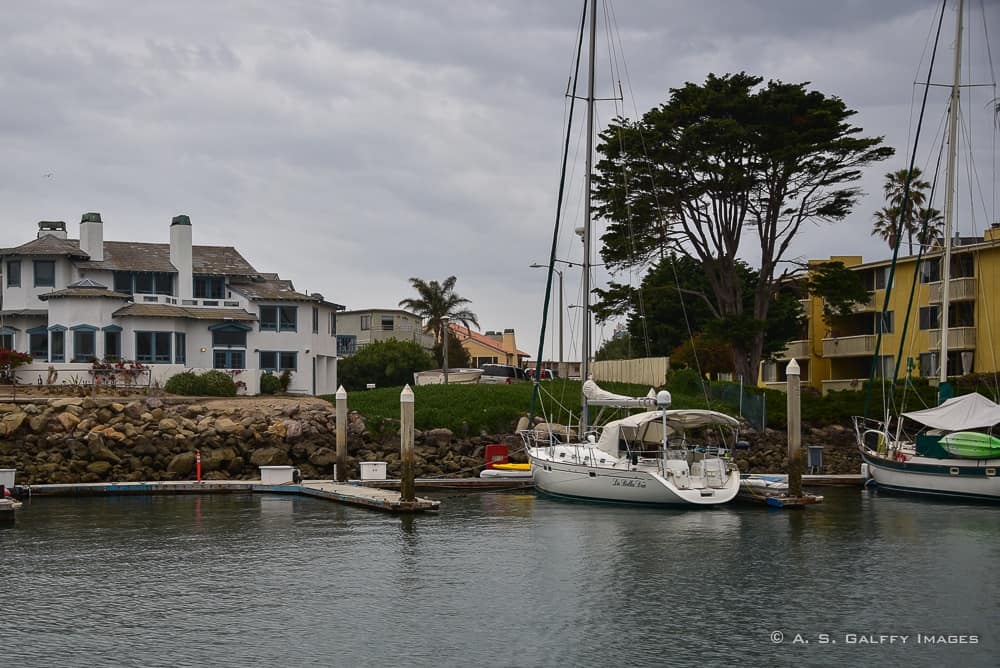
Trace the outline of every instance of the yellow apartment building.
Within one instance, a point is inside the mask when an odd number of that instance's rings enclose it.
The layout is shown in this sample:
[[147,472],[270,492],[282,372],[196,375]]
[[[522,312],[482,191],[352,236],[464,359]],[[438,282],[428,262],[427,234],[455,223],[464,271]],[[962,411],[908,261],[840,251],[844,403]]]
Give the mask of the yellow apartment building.
[[[869,377],[880,331],[878,376],[890,377],[902,359],[897,378],[920,376],[936,382],[940,363],[941,328],[940,317],[944,283],[941,276],[942,254],[940,249],[922,256],[918,269],[917,256],[897,258],[892,289],[887,291],[891,259],[865,263],[860,256],[835,256],[827,260],[811,260],[810,265],[837,260],[860,274],[871,295],[868,302],[855,305],[852,315],[824,321],[822,300],[813,296],[803,300],[807,321],[800,339],[790,342],[775,360],[762,362],[760,385],[775,389],[785,389],[785,368],[792,358],[800,365],[802,383],[824,392],[860,388]],[[959,376],[970,373],[993,373],[1000,370],[1000,263],[1000,224],[995,224],[980,238],[954,238],[951,258],[947,364],[948,376]],[[917,277],[904,340],[903,336],[915,271]],[[889,301],[884,324],[880,318],[889,293]]]

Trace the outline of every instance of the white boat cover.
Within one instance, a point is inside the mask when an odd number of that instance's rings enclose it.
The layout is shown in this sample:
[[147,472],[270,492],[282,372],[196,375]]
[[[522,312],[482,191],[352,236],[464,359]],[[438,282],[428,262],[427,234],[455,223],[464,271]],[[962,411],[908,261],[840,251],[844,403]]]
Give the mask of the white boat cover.
[[923,410],[903,413],[903,416],[935,429],[947,431],[958,431],[989,427],[1000,423],[1000,406],[978,392],[945,400],[940,406]]
[[598,448],[614,456],[619,456],[619,446],[623,429],[631,433],[628,439],[631,443],[638,439],[648,443],[663,443],[663,417],[666,416],[667,436],[673,436],[690,429],[715,425],[735,429],[739,427],[739,421],[727,415],[715,411],[700,409],[674,409],[665,411],[656,410],[639,413],[609,422],[602,430],[597,443]]
[[656,406],[656,397],[654,392],[651,388],[646,397],[631,397],[610,392],[600,387],[592,379],[588,379],[583,385],[583,393],[588,405],[618,407],[622,408],[635,407],[643,407],[647,408]]

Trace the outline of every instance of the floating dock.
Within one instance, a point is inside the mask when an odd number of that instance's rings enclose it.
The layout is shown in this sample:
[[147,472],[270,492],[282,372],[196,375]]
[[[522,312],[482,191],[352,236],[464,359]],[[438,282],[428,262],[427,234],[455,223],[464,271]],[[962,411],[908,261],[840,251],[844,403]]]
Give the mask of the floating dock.
[[397,513],[439,511],[440,501],[417,498],[411,502],[402,501],[400,493],[390,490],[378,489],[354,483],[337,483],[327,480],[308,480],[300,483],[266,484],[260,481],[232,480],[213,481],[166,481],[56,484],[31,485],[30,496],[83,496],[227,493],[263,493],[296,494],[326,499],[344,504]]

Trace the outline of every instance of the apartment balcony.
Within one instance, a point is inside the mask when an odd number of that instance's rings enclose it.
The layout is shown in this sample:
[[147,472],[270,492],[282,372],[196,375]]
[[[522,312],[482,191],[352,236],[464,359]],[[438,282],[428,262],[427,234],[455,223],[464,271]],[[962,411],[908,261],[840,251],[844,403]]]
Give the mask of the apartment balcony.
[[810,356],[810,340],[799,340],[789,342],[784,350],[776,355],[775,359],[782,361],[787,361],[793,359],[808,359]]
[[[976,327],[953,327],[948,329],[948,350],[959,350],[974,349],[976,345]],[[932,350],[939,349],[941,344],[941,329],[932,329],[928,330],[929,338],[929,348]]]
[[827,358],[834,357],[852,357],[874,355],[877,337],[876,335],[858,335],[850,336],[826,338],[822,339],[823,357]]
[[[950,301],[967,301],[976,299],[976,279],[973,277],[959,278],[950,280]],[[928,284],[929,288],[929,303],[941,303],[943,300],[943,289],[944,285],[941,281]]]

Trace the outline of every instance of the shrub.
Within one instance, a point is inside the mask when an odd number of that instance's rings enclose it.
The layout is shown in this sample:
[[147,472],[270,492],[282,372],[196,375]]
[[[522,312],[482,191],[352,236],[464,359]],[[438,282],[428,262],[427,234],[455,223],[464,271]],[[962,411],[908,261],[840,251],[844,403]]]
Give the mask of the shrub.
[[172,376],[165,385],[164,390],[170,393],[185,396],[222,396],[227,397],[236,396],[236,384],[231,376],[224,371],[216,370],[211,370],[200,375],[187,371]]
[[260,382],[260,393],[272,395],[279,391],[281,386],[279,378],[273,374],[269,373],[266,373],[262,375]]
[[291,370],[286,369],[280,374],[278,378],[279,382],[279,386],[282,393],[287,392],[291,382],[292,374]]
[[237,392],[236,384],[232,377],[226,372],[218,370],[210,370],[199,376],[202,386],[202,393],[206,396],[220,396],[229,397],[236,396]]
[[202,384],[201,379],[198,375],[191,371],[184,371],[169,378],[164,386],[164,390],[169,393],[185,396],[196,396],[202,394]]
[[401,386],[407,383],[413,383],[413,373],[433,368],[434,361],[430,355],[414,342],[391,339],[372,343],[338,364],[338,378],[347,391],[365,389],[368,383],[375,383],[378,387],[393,386]]
[[704,379],[700,376],[696,370],[688,368],[681,368],[671,372],[668,378],[667,388],[673,393],[690,394],[697,394],[703,392]]

